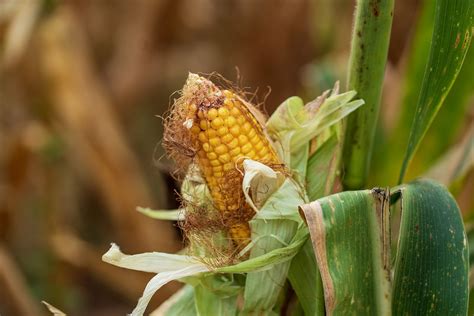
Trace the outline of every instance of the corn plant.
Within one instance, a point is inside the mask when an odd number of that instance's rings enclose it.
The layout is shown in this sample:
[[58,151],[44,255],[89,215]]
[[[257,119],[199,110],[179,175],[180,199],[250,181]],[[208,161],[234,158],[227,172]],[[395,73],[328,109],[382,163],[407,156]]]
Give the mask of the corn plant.
[[[233,86],[219,78],[189,74],[180,96],[175,101],[165,122],[164,146],[170,157],[176,161],[177,174],[182,181],[180,196],[182,208],[171,211],[156,211],[139,207],[140,212],[157,219],[178,221],[187,240],[185,252],[178,254],[152,253],[125,255],[115,243],[103,257],[104,261],[125,268],[155,273],[131,315],[142,315],[155,291],[171,280],[180,280],[186,285],[158,310],[162,315],[343,315],[350,314],[373,315],[466,315],[468,311],[468,284],[469,254],[466,234],[459,208],[447,189],[433,180],[421,178],[404,184],[403,179],[415,152],[459,74],[472,37],[474,1],[470,0],[436,0],[433,5],[434,24],[431,43],[408,139],[397,186],[367,189],[366,184],[371,171],[371,161],[393,13],[394,0],[359,0],[356,7],[347,90],[341,93],[339,83],[306,105],[300,97],[292,97],[283,102],[268,119]],[[472,151],[472,137],[461,145]],[[338,182],[343,183],[344,191],[336,192]]]

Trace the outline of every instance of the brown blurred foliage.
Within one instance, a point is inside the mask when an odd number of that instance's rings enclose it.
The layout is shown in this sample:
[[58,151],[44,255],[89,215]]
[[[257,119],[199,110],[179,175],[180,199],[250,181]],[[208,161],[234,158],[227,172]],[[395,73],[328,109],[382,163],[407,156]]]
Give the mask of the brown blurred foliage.
[[[168,107],[170,95],[181,87],[188,72],[219,73],[256,93],[256,102],[264,102],[268,113],[287,97],[298,94],[309,98],[332,86],[335,80],[343,80],[350,41],[353,1],[333,0],[159,0],[155,1],[143,0],[0,0],[0,315],[24,315],[47,314],[39,302],[44,300],[73,315],[116,315],[131,311],[150,275],[118,269],[101,262],[101,256],[108,248],[110,242],[117,242],[127,254],[148,251],[178,251],[183,245],[179,232],[172,223],[153,221],[136,212],[134,207],[175,208],[176,184],[168,174],[173,165],[165,159],[159,160],[163,153],[160,144],[162,120],[154,115],[162,115]],[[392,85],[386,104],[396,104],[398,65],[403,63],[403,53],[416,16],[418,1],[397,1],[387,81]],[[179,285],[173,284],[161,289],[154,302],[155,307],[175,291]]]

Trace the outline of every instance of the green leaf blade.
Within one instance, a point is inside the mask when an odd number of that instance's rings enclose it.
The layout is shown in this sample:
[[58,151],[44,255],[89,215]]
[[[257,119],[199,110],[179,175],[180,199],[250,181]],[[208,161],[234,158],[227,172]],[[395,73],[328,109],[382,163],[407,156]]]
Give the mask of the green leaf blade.
[[398,250],[394,268],[393,309],[394,315],[466,315],[468,300],[468,257],[467,240],[459,208],[449,192],[442,186],[430,180],[419,180],[402,187],[402,215]]
[[324,298],[321,278],[316,261],[310,238],[306,242],[298,253],[293,259],[288,274],[288,278],[302,308],[304,311],[304,315],[313,316],[324,316]]
[[453,84],[461,68],[471,42],[472,35],[474,2],[462,0],[438,0],[436,4],[434,29],[433,33],[429,59],[425,69],[424,77],[408,142],[408,145],[402,165],[399,178],[399,183],[402,182],[407,169],[421,141],[443,103]]
[[382,242],[383,231],[378,216],[384,210],[379,203],[378,195],[370,190],[339,193],[302,206],[301,209],[304,213],[310,232],[313,246],[323,282],[326,311],[327,315],[345,315],[350,314],[373,315],[385,315],[390,314],[390,283],[388,277],[388,269],[383,258],[385,249]]

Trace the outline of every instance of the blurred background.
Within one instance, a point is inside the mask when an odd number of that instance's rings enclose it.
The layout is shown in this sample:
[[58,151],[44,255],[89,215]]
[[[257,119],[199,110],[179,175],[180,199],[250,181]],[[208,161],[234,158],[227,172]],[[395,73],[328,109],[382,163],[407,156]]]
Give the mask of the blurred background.
[[[170,175],[174,165],[164,157],[161,145],[163,115],[172,101],[172,94],[181,88],[189,72],[218,73],[250,92],[255,92],[254,103],[261,103],[268,114],[289,96],[298,95],[309,101],[340,80],[343,88],[349,51],[354,1],[339,0],[0,0],[0,315],[47,315],[46,309],[39,304],[43,299],[71,315],[123,315],[132,310],[151,275],[117,268],[102,262],[101,257],[112,241],[118,243],[126,254],[147,251],[179,251],[183,246],[182,235],[173,223],[153,221],[135,211],[136,205],[160,209],[177,207],[175,190],[180,187]],[[380,121],[370,185],[394,185],[401,160],[400,155],[387,153],[386,148],[399,148],[403,154],[407,142],[402,130],[412,121],[399,119],[416,105],[411,103],[402,110],[403,84],[416,32],[429,43],[431,35],[417,32],[424,9],[424,1],[398,0],[396,4]],[[473,95],[471,84],[461,98],[455,100],[456,111],[444,108],[412,167],[410,178],[421,175],[453,145],[471,139],[473,116]],[[466,216],[473,209],[474,175],[471,168],[452,189]],[[159,291],[151,305],[156,307],[180,287],[174,282]],[[472,48],[465,68],[471,69],[473,57]]]

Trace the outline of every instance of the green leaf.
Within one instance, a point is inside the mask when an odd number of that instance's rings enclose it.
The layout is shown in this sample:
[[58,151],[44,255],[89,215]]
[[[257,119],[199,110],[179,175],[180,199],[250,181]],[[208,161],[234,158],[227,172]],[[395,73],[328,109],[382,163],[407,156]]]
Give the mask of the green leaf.
[[[294,237],[298,227],[302,222],[301,218],[298,213],[298,205],[305,202],[303,190],[292,178],[285,178],[283,173],[275,171],[261,163],[247,159],[243,163],[244,175],[242,186],[246,201],[257,213],[249,223],[252,233],[252,241],[242,252],[250,248],[250,260],[259,257],[276,249],[288,246]],[[290,260],[274,265],[263,271],[252,271],[247,274],[245,287],[243,313],[266,314],[273,313],[285,283],[290,263]]]
[[163,311],[164,316],[196,316],[197,312],[195,307],[194,296],[194,287],[190,285],[186,285],[160,306],[159,310],[165,305],[170,304],[170,306]]
[[456,145],[451,149],[430,169],[426,175],[426,177],[433,179],[447,186],[451,185],[454,182],[464,177],[474,166],[474,122],[472,124],[460,143]]
[[[266,315],[272,311],[277,301],[286,279],[291,261],[287,261],[274,265],[269,269],[262,271],[249,272],[247,276],[244,295],[244,305],[243,312],[258,315]],[[250,221],[250,225],[252,232],[252,239],[255,243],[250,254],[250,259],[261,256],[268,252],[288,245],[294,236],[298,225],[295,221],[287,220],[266,220],[254,219]]]
[[305,200],[295,181],[291,179],[286,179],[279,189],[268,198],[262,208],[258,211],[254,217],[254,220],[264,220],[262,221],[281,219],[291,220],[301,224],[301,218],[298,213],[298,205],[305,203]]
[[290,260],[297,254],[301,247],[306,241],[308,237],[308,230],[301,228],[299,228],[289,245],[285,247],[275,249],[260,256],[250,259],[241,262],[231,266],[227,266],[216,269],[216,272],[231,273],[244,273],[259,270],[265,270],[279,264]]
[[[387,130],[380,126],[380,132],[376,134],[382,139],[375,143],[374,163],[371,169],[370,183],[380,185],[395,185],[398,180],[400,170],[396,168],[387,168],[386,165],[401,165],[405,154],[408,139],[416,110],[415,104],[417,103],[423,79],[426,62],[429,57],[431,40],[435,16],[436,1],[430,0],[424,0],[414,35],[409,44],[407,52],[405,72],[401,90],[401,101],[397,123],[393,130]],[[469,49],[462,68],[444,103],[448,106],[442,106],[422,141],[405,175],[410,179],[418,177],[427,172],[430,166],[448,150],[459,137],[464,128],[469,116],[470,100],[474,94],[474,82],[471,78],[474,67],[474,49]],[[391,132],[385,143],[383,136],[386,132]]]
[[383,0],[379,1],[365,0],[358,0],[356,5],[355,22],[352,37],[351,51],[349,63],[348,89],[357,91],[359,97],[367,103],[348,117],[343,153],[344,173],[343,183],[346,188],[355,189],[364,188],[370,167],[371,156],[380,103],[381,94],[388,51],[392,21],[394,0]]
[[351,100],[356,96],[356,91],[351,91],[337,95],[338,85],[337,83],[332,94],[328,97],[329,91],[327,91],[321,96],[308,104],[304,105],[302,100],[297,97],[292,97],[288,99],[279,106],[266,123],[267,130],[272,137],[279,140],[280,148],[280,153],[286,165],[295,173],[298,180],[304,179],[306,172],[306,168],[309,151],[309,143],[313,138],[326,131],[330,127],[340,122],[345,117],[364,104],[364,100]]
[[195,294],[194,297],[195,307],[198,315],[204,316],[211,315],[227,315],[231,316],[237,314],[237,295],[220,295],[211,289],[206,288],[204,285],[197,285],[194,289]]
[[185,209],[167,210],[154,210],[149,208],[137,207],[136,210],[141,213],[151,218],[155,219],[164,220],[179,221],[183,221],[185,218]]
[[373,315],[386,315],[390,313],[389,251],[388,214],[388,195],[382,190],[366,190],[338,193],[301,206],[301,210],[304,214],[310,233],[324,287],[325,306],[327,315],[345,315],[350,314]]
[[296,256],[292,260],[288,274],[288,278],[292,287],[295,292],[304,311],[304,315],[310,316],[313,315],[315,316],[324,315],[324,298],[321,277],[316,262],[311,240],[308,238],[306,242]]
[[429,59],[425,69],[424,77],[408,142],[408,146],[405,155],[399,177],[399,183],[402,182],[408,166],[423,137],[431,124],[453,84],[460,70],[469,47],[472,35],[473,16],[474,6],[473,1],[457,0],[437,0],[436,4],[434,28]]
[[339,150],[337,135],[335,133],[319,147],[308,160],[308,164],[306,176],[306,183],[307,193],[310,200],[315,200],[331,193],[335,178],[337,174],[337,154]]
[[[310,239],[308,239],[296,256],[293,258],[288,275],[290,282],[306,315],[324,315],[324,298],[321,277],[316,262],[312,245]],[[329,194],[331,191],[336,174],[337,162],[336,156],[339,149],[337,136],[334,132],[313,154],[309,159],[306,177],[307,186],[307,193],[310,200],[314,200]]]
[[419,180],[400,187],[401,199],[401,222],[397,254],[394,267],[393,308],[394,315],[466,315],[468,300],[468,259],[467,240],[459,208],[453,198],[444,187],[430,180]]

